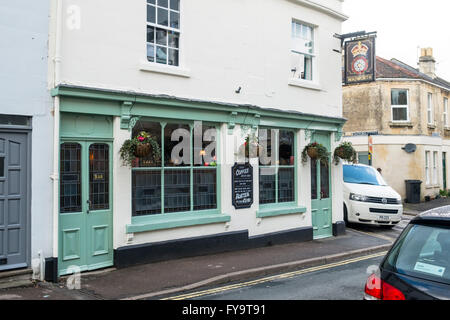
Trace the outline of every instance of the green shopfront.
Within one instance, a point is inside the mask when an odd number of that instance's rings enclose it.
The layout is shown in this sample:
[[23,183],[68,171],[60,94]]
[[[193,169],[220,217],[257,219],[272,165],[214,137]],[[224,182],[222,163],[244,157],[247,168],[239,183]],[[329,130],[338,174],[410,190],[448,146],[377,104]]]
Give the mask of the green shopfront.
[[[310,161],[304,165],[301,160],[301,151],[311,141],[321,142],[331,153],[340,140],[344,119],[262,108],[255,106],[226,104],[70,86],[61,86],[52,91],[60,99],[59,204],[57,237],[58,245],[57,269],[60,276],[77,271],[93,270],[111,266],[124,267],[136,264],[296,241],[307,241],[343,234],[341,165],[327,164]],[[120,154],[120,150],[126,141],[143,132],[150,135],[160,149],[147,156],[137,157],[126,164]],[[249,174],[244,186],[244,197],[248,197],[248,206],[240,207],[236,205],[236,183],[233,168],[243,163]],[[245,150],[254,137],[258,143],[257,155],[250,156]]]

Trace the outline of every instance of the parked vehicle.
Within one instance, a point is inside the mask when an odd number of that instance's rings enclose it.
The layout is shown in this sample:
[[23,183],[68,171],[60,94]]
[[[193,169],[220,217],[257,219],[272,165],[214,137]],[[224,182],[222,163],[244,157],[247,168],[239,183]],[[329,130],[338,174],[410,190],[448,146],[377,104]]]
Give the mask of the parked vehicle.
[[403,212],[403,208],[401,196],[386,183],[380,173],[371,166],[358,164],[356,165],[343,165],[344,183],[344,218],[346,222],[376,225],[381,225],[389,227],[393,227],[400,222]]
[[379,270],[368,278],[365,288],[364,299],[369,300],[411,300],[450,299],[450,206],[447,206],[425,212],[414,218],[404,230],[392,247],[379,266]]

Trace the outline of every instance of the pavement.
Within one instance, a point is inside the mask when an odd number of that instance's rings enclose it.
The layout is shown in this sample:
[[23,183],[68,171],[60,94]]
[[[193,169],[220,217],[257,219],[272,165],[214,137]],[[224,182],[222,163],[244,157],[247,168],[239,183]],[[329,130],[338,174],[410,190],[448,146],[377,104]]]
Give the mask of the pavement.
[[[380,252],[387,251],[392,245],[392,239],[367,232],[359,232],[353,229],[347,228],[345,235],[331,238],[299,243],[292,243],[253,249],[229,252],[160,262],[135,266],[122,269],[111,268],[88,273],[81,274],[79,289],[69,289],[67,285],[68,277],[62,278],[59,283],[36,282],[26,286],[0,290],[0,300],[125,300],[156,299],[197,289],[210,286],[217,286],[317,266]],[[443,198],[420,204],[404,204],[405,215],[415,215],[422,211],[445,205],[450,205],[450,198]]]

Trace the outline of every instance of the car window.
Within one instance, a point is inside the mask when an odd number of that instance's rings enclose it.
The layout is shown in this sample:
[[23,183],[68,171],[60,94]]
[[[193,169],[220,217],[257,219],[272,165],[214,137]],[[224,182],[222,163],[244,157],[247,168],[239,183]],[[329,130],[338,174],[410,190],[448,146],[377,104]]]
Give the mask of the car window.
[[385,261],[384,268],[398,273],[439,282],[450,284],[450,229],[432,226],[416,225],[409,225]]
[[344,175],[344,182],[348,183],[359,184],[364,184],[380,186],[386,186],[386,183],[378,171],[371,167],[362,166],[344,165],[343,171]]

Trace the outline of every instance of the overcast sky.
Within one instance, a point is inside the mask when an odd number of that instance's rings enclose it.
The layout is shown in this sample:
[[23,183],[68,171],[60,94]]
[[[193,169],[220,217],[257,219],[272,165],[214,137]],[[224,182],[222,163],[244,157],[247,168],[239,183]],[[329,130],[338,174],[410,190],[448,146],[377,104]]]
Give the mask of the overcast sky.
[[344,0],[343,12],[350,17],[343,25],[343,33],[355,32],[364,30],[368,32],[377,30],[377,55],[386,59],[396,58],[416,68],[419,54],[418,47],[432,47],[434,56],[437,62],[437,75],[450,82],[450,0]]

